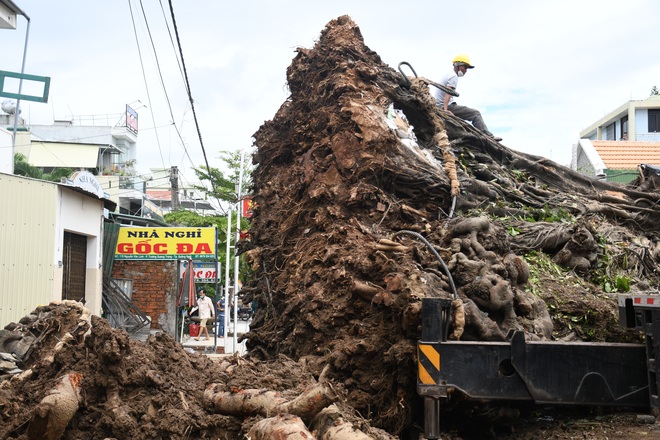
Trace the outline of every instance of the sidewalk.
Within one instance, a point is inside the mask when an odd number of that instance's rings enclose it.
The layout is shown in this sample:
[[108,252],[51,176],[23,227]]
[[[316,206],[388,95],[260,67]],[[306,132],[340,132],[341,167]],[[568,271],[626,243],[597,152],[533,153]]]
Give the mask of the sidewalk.
[[[194,337],[190,337],[188,334],[184,334],[181,343],[183,347],[189,349],[206,354],[214,354],[214,350],[213,350],[215,339],[214,335],[210,333],[210,338],[202,341],[201,336],[198,342]],[[215,354],[222,354],[222,353],[231,354],[235,351],[240,355],[244,355],[247,351],[245,341],[238,343],[236,350],[233,349],[234,339],[232,331],[234,329],[230,327],[227,337],[219,336],[217,338],[217,349],[215,350]],[[239,327],[237,336],[239,337],[245,332],[247,332],[247,323],[241,323]]]
[[[186,348],[191,349],[197,352],[209,353],[213,354],[214,350],[213,351],[214,344],[216,340],[213,334],[210,335],[210,337],[204,340],[201,336],[199,341],[194,338],[184,333],[181,343],[185,349]],[[225,339],[224,337],[217,337],[217,347],[216,353],[224,353]]]
[[[216,340],[214,335],[211,331],[210,337],[205,340],[196,340],[187,334],[183,334],[180,342],[185,349],[212,357],[217,355],[224,356],[228,356],[233,355],[233,333],[234,326],[232,321],[228,329],[228,334],[227,338],[220,336],[217,337],[217,346],[215,351],[214,344]],[[129,336],[133,339],[145,342],[148,336],[160,332],[160,330],[150,330],[149,326],[145,326],[137,332]],[[249,322],[240,321],[238,326],[238,337],[249,330]],[[239,355],[243,355],[247,352],[244,340],[243,342],[237,344],[237,351]]]

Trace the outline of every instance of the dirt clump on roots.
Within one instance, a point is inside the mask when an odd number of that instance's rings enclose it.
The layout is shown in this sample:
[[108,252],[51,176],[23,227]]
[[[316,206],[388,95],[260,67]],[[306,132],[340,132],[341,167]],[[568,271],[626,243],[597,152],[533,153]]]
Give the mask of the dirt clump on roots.
[[[31,349],[17,365],[24,371],[0,382],[1,438],[36,438],[45,432],[66,439],[107,438],[282,438],[287,434],[328,439],[419,438],[423,403],[416,393],[417,367],[416,344],[421,332],[421,298],[436,297],[452,300],[451,340],[503,341],[510,330],[523,331],[527,340],[640,342],[639,333],[618,325],[616,292],[658,292],[660,212],[655,186],[620,186],[590,179],[541,157],[514,152],[436,106],[429,94],[427,79],[402,76],[365,45],[359,27],[346,15],[329,22],[312,49],[299,48],[286,73],[291,96],[255,134],[253,192],[255,204],[249,239],[237,245],[254,272],[242,290],[244,302],[257,301],[258,309],[244,339],[249,353],[244,357],[225,357],[220,363],[186,351],[167,334],[152,335],[145,343],[134,341],[73,302],[46,305],[4,331],[29,337]],[[484,433],[505,439],[534,438],[624,438],[657,435],[656,424],[640,425],[630,414],[556,411],[543,418],[529,408],[515,410],[467,404],[451,416],[445,438],[484,438]]]

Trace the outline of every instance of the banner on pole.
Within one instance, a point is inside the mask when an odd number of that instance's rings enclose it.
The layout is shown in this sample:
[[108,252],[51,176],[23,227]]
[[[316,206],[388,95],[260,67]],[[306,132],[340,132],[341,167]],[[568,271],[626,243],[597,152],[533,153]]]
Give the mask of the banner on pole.
[[192,269],[195,283],[215,283],[219,273],[219,263],[215,262],[206,262],[194,261],[189,263],[188,261],[180,261],[180,270],[183,274],[190,266]]
[[254,204],[252,196],[244,196],[241,201],[242,205],[242,212],[241,214],[243,218],[251,218],[253,215],[253,208]]

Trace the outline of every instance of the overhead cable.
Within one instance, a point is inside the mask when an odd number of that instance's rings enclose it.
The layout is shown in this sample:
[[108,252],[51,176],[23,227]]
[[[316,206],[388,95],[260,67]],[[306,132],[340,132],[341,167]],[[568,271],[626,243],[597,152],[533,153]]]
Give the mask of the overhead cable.
[[[131,5],[131,0],[128,0],[128,3],[131,16],[131,19],[134,31],[139,58],[147,95],[147,99],[149,103],[149,110],[151,114],[152,120],[155,126],[155,121],[152,102],[150,96],[148,83],[145,72],[143,60],[136,28],[135,21]],[[156,142],[158,147],[162,165],[165,169],[165,163],[163,157],[161,146],[158,134],[158,130],[155,130]],[[146,22],[146,16],[145,19]]]
[[[172,3],[172,0],[169,0],[170,12],[178,46],[186,84],[188,97],[189,99],[197,131],[200,144],[208,173],[211,175],[211,170],[204,146],[198,121],[195,109],[186,68],[185,61],[182,50],[179,34]],[[214,195],[217,194],[214,181],[209,179]],[[225,214],[226,213],[220,204],[218,199],[218,204]]]

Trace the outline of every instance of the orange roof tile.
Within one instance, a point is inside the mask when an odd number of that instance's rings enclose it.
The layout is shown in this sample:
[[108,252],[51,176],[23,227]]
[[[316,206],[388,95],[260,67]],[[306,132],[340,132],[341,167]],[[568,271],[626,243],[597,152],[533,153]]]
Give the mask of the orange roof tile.
[[171,191],[169,190],[165,190],[147,189],[146,193],[150,198],[152,200],[158,200],[167,201],[171,200]]
[[639,164],[646,164],[660,166],[660,142],[617,141],[607,140],[592,140],[592,145],[598,153],[608,169],[636,169]]

